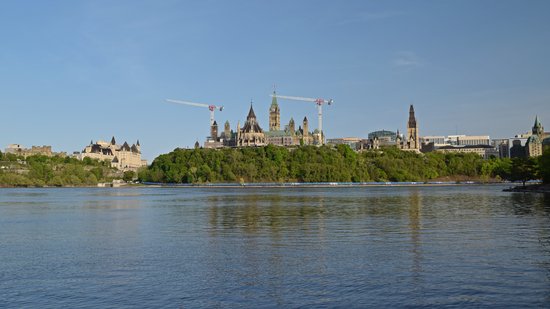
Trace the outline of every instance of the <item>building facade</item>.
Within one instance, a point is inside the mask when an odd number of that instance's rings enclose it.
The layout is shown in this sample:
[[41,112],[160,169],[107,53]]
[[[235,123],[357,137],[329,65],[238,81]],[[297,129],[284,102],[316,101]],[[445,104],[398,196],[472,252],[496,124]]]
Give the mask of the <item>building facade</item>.
[[237,146],[241,147],[246,146],[262,146],[266,145],[266,140],[264,132],[260,126],[257,120],[252,104],[251,104],[249,112],[245,123],[242,128],[238,127],[240,126],[238,123],[237,132]]
[[436,148],[436,151],[447,153],[475,153],[479,155],[485,159],[489,159],[492,157],[499,157],[499,153],[497,149],[490,145],[447,145],[440,147]]
[[67,153],[63,152],[52,152],[52,146],[31,146],[31,148],[26,148],[19,144],[9,144],[7,148],[5,148],[5,152],[25,157],[36,155],[41,155],[50,157],[54,156],[58,156],[65,157]]
[[109,161],[113,167],[123,171],[135,171],[139,168],[147,165],[147,161],[141,158],[141,148],[139,140],[131,146],[126,141],[122,145],[118,145],[114,137],[112,137],[111,142],[99,141],[95,142],[91,141],[77,157],[81,160],[88,158],[97,159],[101,161]]

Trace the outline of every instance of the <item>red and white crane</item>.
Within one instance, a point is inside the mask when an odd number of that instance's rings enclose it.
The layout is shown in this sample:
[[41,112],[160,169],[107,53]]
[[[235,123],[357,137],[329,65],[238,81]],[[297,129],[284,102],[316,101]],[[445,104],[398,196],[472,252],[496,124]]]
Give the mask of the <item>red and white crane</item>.
[[304,97],[290,96],[285,96],[276,94],[272,94],[271,97],[275,97],[277,98],[291,100],[300,101],[311,102],[316,103],[318,112],[318,129],[321,134],[322,134],[322,107],[325,103],[329,105],[333,104],[333,99],[311,98]]
[[210,104],[199,103],[186,101],[169,99],[166,99],[167,102],[179,104],[194,106],[206,108],[208,108],[210,112],[210,126],[212,126],[214,122],[214,114],[215,110],[217,110],[222,111],[224,107],[222,106],[218,106]]

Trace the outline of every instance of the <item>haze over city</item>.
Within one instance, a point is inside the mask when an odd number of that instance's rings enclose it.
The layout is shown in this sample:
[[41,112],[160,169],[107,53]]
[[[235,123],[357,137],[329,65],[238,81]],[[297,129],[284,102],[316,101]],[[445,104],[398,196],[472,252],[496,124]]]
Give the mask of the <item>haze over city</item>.
[[[202,142],[209,133],[209,115],[208,110],[166,103],[166,97],[226,106],[215,115],[219,124],[229,120],[233,128],[245,119],[252,99],[261,126],[266,130],[273,83],[280,94],[334,99],[336,104],[324,108],[323,128],[327,138],[351,136],[366,137],[369,131],[405,129],[409,104],[414,104],[421,135],[441,135],[456,134],[489,135],[493,138],[509,137],[530,130],[536,114],[545,126],[550,127],[550,61],[550,3],[546,1],[383,1],[298,1],[261,2],[257,1],[101,1],[87,2],[63,1],[37,2],[5,2],[0,5],[0,71],[2,118],[0,122],[0,149],[11,143],[30,145],[52,145],[56,151],[79,151],[92,140],[116,138],[133,143],[140,140],[144,157],[151,161],[158,155],[179,147],[192,147],[195,141]],[[318,126],[314,104],[281,101],[281,122],[308,117],[312,127]]]

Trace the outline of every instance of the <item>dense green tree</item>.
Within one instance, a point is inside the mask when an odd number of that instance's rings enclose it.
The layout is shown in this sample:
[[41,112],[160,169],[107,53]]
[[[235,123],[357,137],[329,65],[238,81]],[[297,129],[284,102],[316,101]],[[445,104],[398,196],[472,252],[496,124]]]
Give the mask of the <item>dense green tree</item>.
[[512,158],[511,175],[511,181],[521,181],[524,188],[526,183],[526,182],[530,180],[536,179],[537,171],[537,167],[534,158]]
[[123,175],[123,180],[127,182],[129,182],[133,180],[135,178],[136,174],[134,171],[125,171]]
[[269,145],[264,147],[230,148],[218,149],[177,149],[167,154],[158,156],[147,169],[143,169],[137,174],[141,181],[185,183],[222,182],[353,182],[380,181],[423,181],[440,178],[451,179],[510,179],[511,160],[507,159],[498,159],[484,160],[476,154],[430,153],[424,154],[402,151],[394,147],[357,153],[345,144],[333,147],[302,146],[290,148]]
[[25,158],[12,154],[3,154],[2,158],[7,164],[3,164],[9,168],[2,171],[0,175],[0,186],[38,186],[95,185],[99,181],[109,181],[107,175],[111,174],[111,169],[109,164],[92,159],[81,161],[75,158],[64,157],[36,155]]
[[550,147],[545,147],[543,154],[539,159],[538,165],[539,169],[539,174],[543,181],[543,182],[547,184],[550,183]]

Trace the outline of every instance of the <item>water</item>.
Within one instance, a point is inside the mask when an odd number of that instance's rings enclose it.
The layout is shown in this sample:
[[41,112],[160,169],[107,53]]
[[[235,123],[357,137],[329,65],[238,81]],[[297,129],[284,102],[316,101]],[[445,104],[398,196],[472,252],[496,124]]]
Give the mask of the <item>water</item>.
[[503,193],[500,186],[463,186],[455,187],[303,188],[220,188],[52,189],[0,189],[0,308],[86,308],[314,307],[550,307],[550,196],[539,194]]

